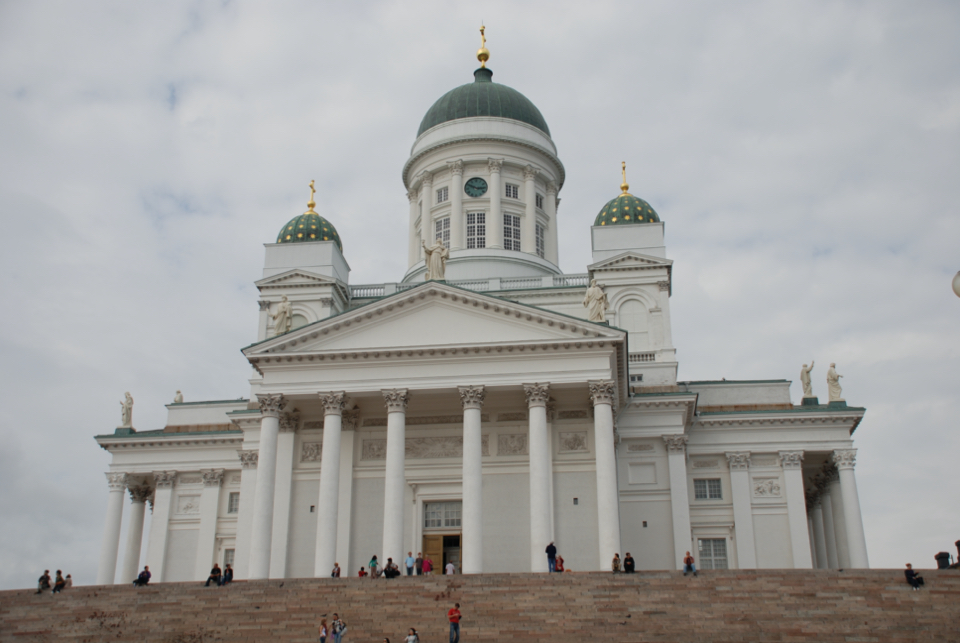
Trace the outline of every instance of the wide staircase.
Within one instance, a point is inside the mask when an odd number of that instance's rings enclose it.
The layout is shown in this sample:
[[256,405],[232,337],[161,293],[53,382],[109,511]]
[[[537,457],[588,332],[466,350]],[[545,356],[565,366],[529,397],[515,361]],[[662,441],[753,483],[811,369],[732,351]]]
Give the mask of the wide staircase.
[[165,583],[142,588],[127,586],[90,586],[73,588],[55,596],[22,590],[0,592],[0,640],[26,643],[55,642],[144,641],[168,643],[208,643],[223,641],[317,642],[320,618],[338,612],[348,625],[345,643],[401,641],[411,626],[418,629],[422,643],[448,642],[447,610],[459,601],[463,615],[461,639],[466,643],[477,641],[756,642],[867,642],[960,641],[960,570],[924,571],[926,586],[919,592],[912,591],[899,570],[808,571],[766,570],[760,571],[709,571],[685,578],[680,572],[648,572],[633,574],[586,573],[408,577],[393,579],[301,579],[237,582],[225,588],[203,587],[202,583]]

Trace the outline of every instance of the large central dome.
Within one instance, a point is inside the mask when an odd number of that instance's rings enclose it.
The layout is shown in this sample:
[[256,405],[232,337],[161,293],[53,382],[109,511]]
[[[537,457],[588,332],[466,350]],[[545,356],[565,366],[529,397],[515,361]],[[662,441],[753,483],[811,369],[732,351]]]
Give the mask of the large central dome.
[[435,102],[425,115],[420,125],[417,136],[440,124],[459,119],[475,117],[496,117],[519,121],[535,127],[550,136],[549,129],[540,111],[532,102],[519,92],[507,86],[492,82],[492,70],[482,67],[474,71],[475,81],[456,88],[448,92]]

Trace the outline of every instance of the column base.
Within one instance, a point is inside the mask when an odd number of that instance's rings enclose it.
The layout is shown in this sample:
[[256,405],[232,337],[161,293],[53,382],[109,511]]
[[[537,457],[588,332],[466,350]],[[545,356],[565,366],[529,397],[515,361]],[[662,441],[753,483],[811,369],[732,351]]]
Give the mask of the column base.
[[841,399],[842,400],[835,400],[829,401],[828,406],[829,409],[842,409],[847,407],[846,401]]
[[819,402],[818,397],[814,396],[810,397],[803,397],[801,402],[801,406],[819,406]]

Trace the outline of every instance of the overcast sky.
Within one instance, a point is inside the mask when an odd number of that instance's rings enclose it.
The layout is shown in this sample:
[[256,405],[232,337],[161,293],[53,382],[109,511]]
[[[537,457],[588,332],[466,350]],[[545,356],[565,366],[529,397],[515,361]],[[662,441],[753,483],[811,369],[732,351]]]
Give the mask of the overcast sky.
[[106,505],[108,456],[92,438],[116,428],[124,390],[135,397],[134,425],[141,430],[162,428],[176,388],[190,401],[247,396],[249,370],[238,349],[255,340],[263,249],[287,220],[304,210],[311,178],[317,180],[317,209],[339,229],[354,284],[399,281],[406,267],[407,202],[400,174],[424,113],[443,92],[472,80],[481,18],[486,24],[494,79],[524,93],[543,111],[568,173],[559,213],[561,267],[580,274],[591,261],[587,229],[604,203],[618,194],[621,161],[627,161],[631,192],[648,200],[666,223],[668,254],[675,261],[672,313],[681,380],[791,378],[798,403],[800,364],[815,358],[814,389],[825,400],[825,367],[836,361],[848,403],[869,409],[855,436],[858,482],[871,565],[928,567],[960,537],[959,300],[949,289],[960,260],[960,4],[949,2],[352,2],[38,2],[0,2],[0,282],[5,314],[0,319],[0,358],[4,411],[0,416],[0,588],[29,587],[45,568],[70,571],[78,584],[94,583]]

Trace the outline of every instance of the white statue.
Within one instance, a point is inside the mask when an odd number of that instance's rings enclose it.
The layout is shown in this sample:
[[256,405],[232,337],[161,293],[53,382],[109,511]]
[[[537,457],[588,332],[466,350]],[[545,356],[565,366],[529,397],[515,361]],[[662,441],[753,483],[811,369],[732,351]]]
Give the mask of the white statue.
[[811,378],[810,374],[814,366],[814,361],[811,360],[810,365],[804,364],[801,370],[800,378],[803,390],[803,398],[811,398],[815,397],[812,392]]
[[285,333],[291,330],[292,322],[292,307],[286,295],[283,295],[276,311],[271,316],[274,321],[274,335]]
[[177,390],[175,395],[174,402],[175,403],[183,403],[183,396],[180,390]]
[[598,285],[595,278],[586,292],[583,304],[588,310],[588,317],[589,321],[602,322],[606,321],[605,313],[607,306],[607,296],[602,287]]
[[132,410],[134,401],[130,393],[126,391],[125,396],[125,400],[120,403],[122,409],[121,414],[121,428],[132,428]]
[[421,241],[425,254],[425,259],[426,269],[425,280],[445,280],[445,269],[446,261],[449,256],[449,251],[445,246],[441,238],[437,238],[435,244],[428,247],[425,242]]
[[835,369],[835,363],[831,363],[826,376],[828,388],[829,400],[830,402],[839,401],[844,401],[842,397],[842,390],[838,380],[843,376],[837,373]]

